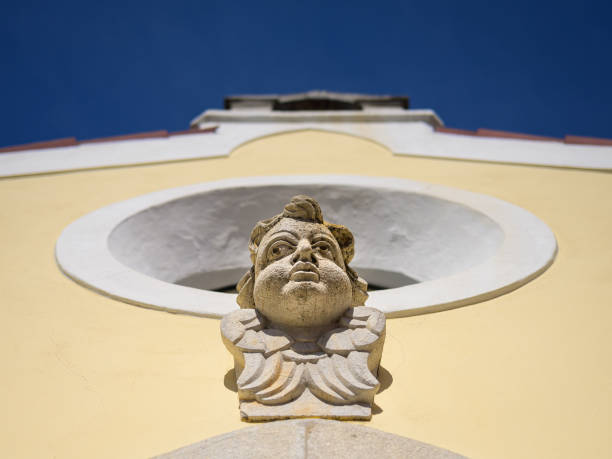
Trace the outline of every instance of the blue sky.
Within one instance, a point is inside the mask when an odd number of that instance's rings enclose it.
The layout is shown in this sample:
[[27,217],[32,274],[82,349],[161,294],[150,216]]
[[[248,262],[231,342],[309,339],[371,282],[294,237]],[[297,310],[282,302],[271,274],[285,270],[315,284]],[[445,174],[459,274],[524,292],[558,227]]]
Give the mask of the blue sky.
[[183,130],[192,118],[206,108],[221,108],[224,95],[250,93],[287,93],[316,89],[411,96],[412,108],[433,108],[448,126],[467,129],[486,128],[553,136],[578,135],[612,138],[612,2],[521,1],[380,1],[376,2],[206,1],[61,1],[4,1],[0,18],[0,52],[3,69],[0,73],[0,146],[72,136],[82,139],[162,129]]

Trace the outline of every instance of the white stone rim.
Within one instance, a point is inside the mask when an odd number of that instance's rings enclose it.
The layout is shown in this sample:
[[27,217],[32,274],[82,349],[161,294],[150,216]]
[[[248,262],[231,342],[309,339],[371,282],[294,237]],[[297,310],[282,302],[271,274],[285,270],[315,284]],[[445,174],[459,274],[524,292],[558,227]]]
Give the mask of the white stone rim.
[[389,317],[408,316],[451,309],[487,300],[511,291],[535,278],[551,265],[557,252],[557,244],[553,232],[544,222],[526,210],[494,197],[439,185],[396,178],[335,175],[317,175],[313,176],[282,176],[235,178],[158,191],[107,206],[83,216],[64,229],[56,244],[56,259],[61,271],[77,282],[104,295],[135,305],[173,312],[218,318],[238,308],[233,294],[202,290],[173,284],[150,277],[126,266],[114,258],[108,247],[108,236],[122,221],[143,210],[178,198],[220,189],[274,185],[350,185],[424,194],[465,205],[488,216],[502,228],[505,237],[497,252],[482,263],[450,276],[403,287],[371,292],[367,305],[379,308]]

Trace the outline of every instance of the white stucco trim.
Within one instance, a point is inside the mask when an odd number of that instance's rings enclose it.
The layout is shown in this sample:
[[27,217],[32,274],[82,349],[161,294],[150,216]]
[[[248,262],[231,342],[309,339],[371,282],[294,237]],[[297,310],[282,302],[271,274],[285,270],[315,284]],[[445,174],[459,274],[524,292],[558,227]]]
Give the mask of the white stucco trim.
[[293,112],[289,111],[251,110],[207,110],[191,121],[190,125],[194,127],[209,123],[236,122],[259,123],[330,123],[395,122],[424,122],[434,127],[443,125],[442,121],[433,110],[425,109],[399,110],[395,108],[379,108],[374,110],[354,111],[299,111]]
[[287,177],[254,177],[224,180],[165,190],[114,204],[95,211],[77,220],[64,230],[56,244],[56,259],[63,272],[76,281],[103,294],[132,304],[170,311],[213,317],[219,317],[236,308],[235,295],[185,287],[158,280],[136,271],[120,263],[110,252],[108,242],[111,232],[124,220],[144,210],[179,198],[214,190],[269,185],[291,185],[308,184],[329,185],[342,184],[428,195],[467,206],[489,217],[503,230],[504,238],[496,252],[483,262],[457,274],[404,287],[372,292],[367,304],[381,309],[391,318],[449,309],[485,300],[508,292],[530,281],[544,271],[553,261],[557,248],[555,237],[547,225],[527,211],[504,201],[488,196],[442,186],[392,178],[375,178],[356,176],[291,176]]
[[598,170],[612,170],[612,146],[574,145],[561,142],[509,139],[458,135],[436,132],[433,127],[440,121],[433,112],[424,111],[408,117],[411,111],[404,113],[369,113],[359,112],[319,114],[315,116],[269,113],[209,111],[203,118],[205,125],[218,124],[217,132],[150,139],[113,141],[47,149],[25,151],[0,154],[0,177],[18,176],[179,161],[228,156],[239,146],[262,137],[294,131],[311,129],[353,135],[379,143],[399,155],[556,167]]

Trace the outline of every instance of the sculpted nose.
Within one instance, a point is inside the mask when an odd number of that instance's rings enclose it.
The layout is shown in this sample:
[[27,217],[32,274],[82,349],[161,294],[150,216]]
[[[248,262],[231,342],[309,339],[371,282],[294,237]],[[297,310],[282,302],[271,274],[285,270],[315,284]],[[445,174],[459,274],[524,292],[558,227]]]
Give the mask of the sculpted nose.
[[316,260],[313,254],[313,250],[311,245],[308,240],[304,239],[299,242],[296,250],[292,258],[292,262],[295,263],[299,261],[315,263],[316,265]]

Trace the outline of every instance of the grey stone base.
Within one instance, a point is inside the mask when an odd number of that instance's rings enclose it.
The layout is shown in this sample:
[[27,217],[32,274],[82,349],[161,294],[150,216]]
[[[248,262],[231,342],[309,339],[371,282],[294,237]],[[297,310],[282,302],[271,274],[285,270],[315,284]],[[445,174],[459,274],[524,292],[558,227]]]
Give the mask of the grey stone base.
[[371,407],[365,404],[332,405],[322,401],[313,395],[307,388],[296,400],[280,405],[264,405],[256,401],[244,401],[240,402],[240,412],[242,420],[251,421],[261,421],[300,418],[327,418],[341,420],[371,420]]
[[452,452],[407,438],[366,427],[344,422],[316,419],[302,419],[266,423],[256,426],[238,430],[202,441],[157,457],[161,459],[235,458],[248,459],[277,458],[302,459],[336,458],[367,459],[407,458],[416,459],[458,459],[464,457]]

